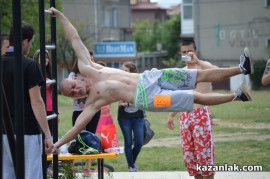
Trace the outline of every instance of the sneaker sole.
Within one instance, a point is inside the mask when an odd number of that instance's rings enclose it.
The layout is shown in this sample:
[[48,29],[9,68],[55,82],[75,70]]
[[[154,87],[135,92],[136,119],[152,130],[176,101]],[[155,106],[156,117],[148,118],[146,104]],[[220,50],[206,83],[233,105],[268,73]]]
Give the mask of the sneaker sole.
[[244,84],[242,84],[240,88],[241,90],[245,95],[247,97],[248,101],[252,101],[252,99],[248,91],[248,89],[246,85]]
[[249,58],[250,62],[251,72],[250,74],[253,74],[254,73],[253,60],[249,50],[248,47],[245,47],[244,50],[244,55]]

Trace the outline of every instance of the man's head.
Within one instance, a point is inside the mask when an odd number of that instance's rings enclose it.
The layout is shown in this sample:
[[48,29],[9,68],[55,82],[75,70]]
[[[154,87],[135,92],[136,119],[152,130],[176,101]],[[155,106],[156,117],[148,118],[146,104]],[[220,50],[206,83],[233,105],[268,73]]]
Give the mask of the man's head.
[[63,80],[60,85],[60,89],[59,87],[61,94],[63,94],[65,96],[77,99],[79,98],[86,97],[88,93],[87,86],[86,88],[86,83],[83,81],[73,79],[69,79],[67,78]]
[[[34,39],[35,32],[32,26],[29,24],[25,22],[22,22],[21,25],[22,41],[22,51],[23,55],[27,55],[29,52],[32,46]],[[14,46],[14,29],[13,26],[10,30],[10,34],[9,38],[10,46]]]
[[9,46],[9,35],[5,33],[4,33],[2,34],[1,35],[1,55],[5,53],[6,53],[7,50]]
[[188,54],[188,52],[195,52],[193,53],[197,54],[197,48],[194,40],[185,40],[181,41],[180,45],[180,49],[179,49],[181,53],[182,56],[183,54],[183,56]]
[[137,73],[138,71],[136,65],[132,62],[129,61],[124,63],[123,64],[121,69],[128,72],[133,73]]

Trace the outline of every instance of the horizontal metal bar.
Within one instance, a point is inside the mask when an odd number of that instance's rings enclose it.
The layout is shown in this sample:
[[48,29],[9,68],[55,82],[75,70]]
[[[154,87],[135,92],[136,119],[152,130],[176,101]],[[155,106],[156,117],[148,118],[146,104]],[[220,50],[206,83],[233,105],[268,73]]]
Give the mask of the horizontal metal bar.
[[56,46],[54,45],[46,45],[45,47],[47,50],[56,49]]
[[47,120],[49,120],[53,119],[57,117],[57,113],[56,115],[55,113],[47,116]]
[[55,84],[56,82],[56,80],[54,79],[50,80],[46,80],[46,84]]

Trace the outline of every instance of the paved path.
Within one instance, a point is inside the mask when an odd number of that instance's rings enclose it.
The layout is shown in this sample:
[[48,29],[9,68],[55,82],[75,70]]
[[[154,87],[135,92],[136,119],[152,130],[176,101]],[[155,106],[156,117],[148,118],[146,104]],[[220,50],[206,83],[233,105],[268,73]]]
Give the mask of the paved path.
[[[194,179],[194,177],[190,177],[187,172],[114,172],[109,175],[107,173],[104,177],[104,179]],[[215,179],[270,179],[270,172],[219,172],[215,174]],[[98,178],[96,173],[91,176],[93,177],[85,177],[85,179],[94,179]],[[77,178],[79,179],[83,179],[83,177],[79,174]]]

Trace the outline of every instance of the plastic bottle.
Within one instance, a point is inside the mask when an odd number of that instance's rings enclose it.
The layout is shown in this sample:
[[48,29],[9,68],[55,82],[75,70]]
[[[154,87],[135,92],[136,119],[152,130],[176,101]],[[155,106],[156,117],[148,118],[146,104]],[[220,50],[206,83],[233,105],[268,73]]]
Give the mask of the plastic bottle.
[[124,147],[114,147],[112,148],[104,149],[104,152],[109,153],[124,153]]
[[60,153],[63,154],[67,154],[68,152],[67,144],[65,144],[61,146],[60,149]]

